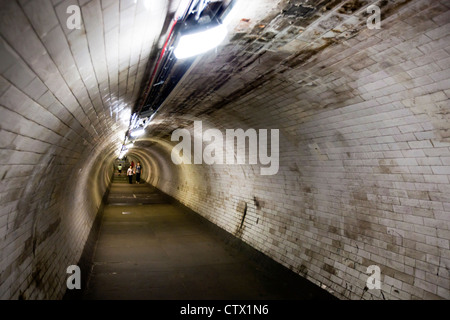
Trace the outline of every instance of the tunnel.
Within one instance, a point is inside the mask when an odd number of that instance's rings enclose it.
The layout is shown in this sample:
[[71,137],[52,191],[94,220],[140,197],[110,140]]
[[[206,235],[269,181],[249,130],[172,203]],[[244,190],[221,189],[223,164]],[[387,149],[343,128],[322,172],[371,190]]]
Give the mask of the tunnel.
[[[85,296],[85,288],[98,282],[109,286],[119,274],[134,278],[120,283],[121,299],[134,298],[135,286],[147,287],[145,277],[166,252],[161,249],[169,240],[177,243],[176,268],[162,271],[173,287],[165,296],[157,289],[143,299],[229,299],[446,300],[450,299],[450,5],[449,1],[401,0],[0,0],[0,300],[53,300],[102,298],[100,293]],[[98,255],[118,254],[112,242],[120,242],[124,255],[134,251],[146,261],[122,267]],[[189,235],[195,238],[195,256],[182,254]],[[203,44],[211,46],[186,58],[180,51],[184,43],[196,52]],[[183,263],[193,264],[203,257],[208,265],[191,272]],[[133,171],[131,185],[127,179],[128,169],[135,170],[138,162],[142,170],[139,184]],[[266,287],[255,277],[265,269],[272,284]],[[224,288],[227,283],[235,285],[224,295],[215,295],[210,287]],[[248,278],[261,285],[238,295]],[[221,31],[207,39],[206,32]],[[239,281],[231,280],[240,273],[245,274]],[[203,43],[193,45],[196,34]],[[82,288],[77,287],[77,270]]]

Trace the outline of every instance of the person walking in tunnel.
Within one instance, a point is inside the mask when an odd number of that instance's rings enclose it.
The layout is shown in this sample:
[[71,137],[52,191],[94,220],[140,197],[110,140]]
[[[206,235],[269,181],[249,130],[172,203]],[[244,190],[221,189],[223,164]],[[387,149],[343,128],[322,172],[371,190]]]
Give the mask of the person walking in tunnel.
[[137,161],[136,167],[136,171],[135,169],[136,175],[136,183],[139,184],[140,184],[140,177],[142,172],[142,168],[139,161],[138,163]]
[[127,175],[129,179],[129,183],[132,184],[133,170],[132,166],[130,164],[130,166],[127,171]]
[[120,177],[122,170],[122,165],[123,164],[119,163],[118,168],[118,173],[120,174],[118,174]]

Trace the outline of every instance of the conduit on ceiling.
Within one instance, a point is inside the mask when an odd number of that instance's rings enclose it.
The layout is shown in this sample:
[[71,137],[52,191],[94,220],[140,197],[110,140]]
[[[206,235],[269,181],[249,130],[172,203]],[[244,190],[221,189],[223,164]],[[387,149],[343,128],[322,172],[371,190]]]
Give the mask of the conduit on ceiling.
[[192,34],[192,32],[201,32],[207,30],[211,30],[211,27],[220,25],[222,20],[227,16],[235,5],[238,0],[224,0],[220,1],[204,0],[187,0],[182,1],[169,26],[166,38],[164,44],[159,53],[158,58],[155,63],[151,75],[140,96],[134,108],[130,122],[121,151],[124,152],[125,145],[131,140],[143,133],[143,129],[147,126],[165,100],[195,60],[196,55],[185,59],[177,59],[175,55],[175,49],[183,35]]

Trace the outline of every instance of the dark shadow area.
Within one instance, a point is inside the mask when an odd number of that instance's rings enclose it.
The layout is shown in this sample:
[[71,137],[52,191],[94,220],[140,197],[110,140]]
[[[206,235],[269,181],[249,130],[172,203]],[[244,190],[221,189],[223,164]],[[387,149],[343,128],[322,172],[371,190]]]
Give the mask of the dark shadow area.
[[[171,203],[180,208],[193,219],[198,220],[207,232],[226,245],[228,250],[233,256],[245,256],[244,264],[254,272],[255,276],[267,290],[273,292],[273,296],[268,299],[297,300],[339,300],[327,291],[319,287],[310,281],[286,267],[278,263],[271,258],[246,243],[225,230],[219,227],[173,198],[171,198]],[[257,300],[257,297],[252,298]]]
[[[86,275],[90,274],[92,265],[93,258],[103,216],[104,209],[109,197],[109,195],[113,179],[111,181],[104,194],[102,198],[102,201],[91,229],[87,240],[83,249],[83,251],[77,266],[79,266],[81,275]],[[88,277],[81,276],[81,290],[67,290],[62,300],[77,300],[82,299],[83,293],[84,292],[83,288],[86,288],[88,279]]]

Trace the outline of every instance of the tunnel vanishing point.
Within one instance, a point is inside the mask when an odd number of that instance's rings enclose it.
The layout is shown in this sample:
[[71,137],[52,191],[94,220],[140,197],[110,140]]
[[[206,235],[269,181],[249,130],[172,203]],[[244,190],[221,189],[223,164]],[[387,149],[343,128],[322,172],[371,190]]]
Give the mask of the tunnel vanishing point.
[[[148,199],[136,190],[154,191],[223,233],[338,299],[376,299],[425,300],[450,299],[450,3],[445,0],[220,0],[0,0],[0,300],[63,299],[68,292],[68,266],[80,266],[84,282],[103,226],[116,226],[109,239],[126,229],[148,227],[153,235],[171,230],[156,206],[142,204],[127,211],[118,205],[123,194]],[[131,162],[142,164],[142,184],[129,185],[124,176]],[[270,174],[260,174],[268,164],[260,161],[261,147],[276,165]],[[146,251],[147,265],[162,257],[139,243],[127,242]],[[187,234],[172,220],[175,230],[170,242]],[[222,272],[203,281],[201,271],[195,276],[204,283],[222,277]],[[227,139],[227,129],[244,135]],[[119,199],[114,209],[110,209],[111,197]],[[122,175],[118,177],[117,164],[123,163]],[[183,44],[193,56],[184,57]],[[153,215],[155,224],[142,220]],[[221,32],[207,39],[207,32]],[[235,161],[219,161],[218,156]],[[212,45],[200,53],[194,51]],[[159,248],[165,246],[158,237]],[[199,44],[193,38],[200,34]]]

